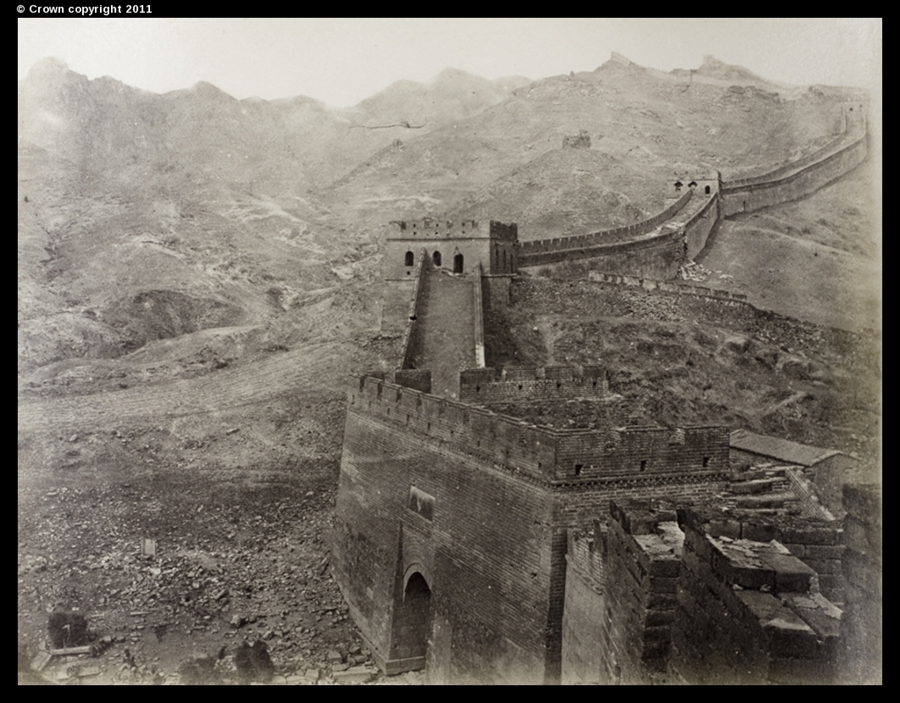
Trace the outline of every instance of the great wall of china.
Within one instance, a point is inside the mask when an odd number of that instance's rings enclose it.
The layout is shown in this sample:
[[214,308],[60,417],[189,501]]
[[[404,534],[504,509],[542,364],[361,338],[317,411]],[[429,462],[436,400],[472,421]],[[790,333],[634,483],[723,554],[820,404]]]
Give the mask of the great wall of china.
[[[721,218],[804,197],[848,172],[867,158],[865,116],[846,107],[843,133],[821,150],[761,176],[723,183],[720,175],[696,179],[658,215],[630,226],[592,234],[519,243],[515,224],[435,221],[397,222],[385,248],[383,329],[402,335],[402,351],[394,372],[351,377],[332,546],[332,569],[356,624],[385,673],[424,669],[429,682],[590,683],[690,682],[804,683],[862,679],[871,671],[872,641],[880,642],[880,492],[845,486],[839,521],[815,498],[809,479],[790,466],[735,473],[727,426],[622,426],[615,421],[618,396],[601,367],[485,368],[485,312],[505,308],[517,269],[592,259],[595,281],[696,296],[743,309],[749,305],[742,296],[672,282],[680,267],[700,253]],[[593,422],[574,428],[563,419],[572,402],[590,408]],[[547,424],[537,425],[516,417],[516,408],[547,408]]]
[[828,144],[805,157],[756,177],[722,181],[720,172],[704,178],[695,177],[689,187],[659,214],[632,225],[582,235],[521,242],[517,264],[521,268],[593,258],[595,269],[610,273],[623,273],[665,280],[674,278],[685,261],[692,260],[703,250],[710,234],[720,219],[804,197],[835,180],[862,163],[868,152],[868,138],[864,116],[859,105],[844,107],[843,132]]

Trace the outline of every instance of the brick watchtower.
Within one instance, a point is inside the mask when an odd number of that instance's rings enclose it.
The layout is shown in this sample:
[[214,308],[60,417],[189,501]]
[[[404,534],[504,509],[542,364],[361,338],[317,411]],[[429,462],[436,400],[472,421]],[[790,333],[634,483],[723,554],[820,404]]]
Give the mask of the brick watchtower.
[[384,288],[384,300],[382,327],[385,331],[402,329],[406,325],[408,301],[414,289],[416,267],[425,255],[429,265],[457,275],[470,275],[480,263],[483,276],[495,278],[495,285],[488,287],[492,297],[497,290],[501,299],[504,291],[508,291],[508,280],[500,281],[517,273],[519,244],[516,223],[480,222],[471,219],[454,221],[425,218],[421,220],[392,222],[392,230],[386,240],[383,264]]
[[385,280],[402,280],[412,276],[412,271],[421,251],[426,249],[433,264],[459,274],[470,273],[479,262],[485,274],[514,274],[517,269],[517,224],[492,221],[488,223],[471,220],[462,220],[455,222],[426,218],[422,220],[392,222],[393,230],[387,238],[385,250],[384,273]]

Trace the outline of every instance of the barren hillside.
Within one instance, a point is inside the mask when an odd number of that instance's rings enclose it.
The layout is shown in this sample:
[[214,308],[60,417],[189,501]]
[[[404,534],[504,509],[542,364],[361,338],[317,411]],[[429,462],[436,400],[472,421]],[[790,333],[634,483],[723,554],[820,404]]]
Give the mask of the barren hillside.
[[[489,81],[450,70],[428,84],[398,83],[348,111],[336,111],[311,98],[238,101],[208,83],[157,96],[108,78],[89,81],[53,59],[37,64],[18,90],[18,468],[19,642],[34,647],[45,637],[47,608],[78,606],[113,644],[101,665],[114,677],[126,645],[145,663],[171,673],[188,655],[213,654],[247,635],[266,637],[279,672],[327,671],[367,658],[327,576],[326,532],[340,453],[346,373],[393,368],[401,339],[378,331],[381,243],[388,221],[427,214],[516,221],[524,238],[580,233],[625,223],[660,210],[674,178],[721,169],[727,177],[808,153],[835,136],[843,90],[784,88],[710,60],[695,72],[663,74],[616,56],[595,70],[545,79]],[[627,396],[626,421],[720,421],[874,456],[878,449],[880,368],[874,340],[776,316],[735,321],[688,307],[669,297],[588,284],[579,269],[557,280],[522,276],[508,320],[491,320],[491,364],[603,363]],[[872,181],[857,173],[809,199],[724,226],[703,259],[714,285],[745,291],[756,305],[828,325],[841,287],[829,284],[876,260],[871,241],[875,225],[859,203]],[[786,264],[801,266],[808,293],[798,302],[779,291],[779,307],[762,295],[796,276]],[[592,136],[590,149],[561,149],[562,138],[584,129]],[[143,537],[158,539],[158,557],[144,562],[134,553]],[[848,304],[849,314],[871,316],[872,296]],[[828,267],[806,267],[811,256]]]

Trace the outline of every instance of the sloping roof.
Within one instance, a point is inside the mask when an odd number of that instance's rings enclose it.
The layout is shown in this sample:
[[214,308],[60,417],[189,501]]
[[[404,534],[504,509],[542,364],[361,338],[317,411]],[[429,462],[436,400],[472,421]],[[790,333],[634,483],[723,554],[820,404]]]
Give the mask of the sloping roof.
[[730,439],[730,447],[763,456],[783,462],[809,467],[829,457],[844,453],[837,450],[820,448],[801,444],[788,440],[762,435],[739,429],[731,432]]

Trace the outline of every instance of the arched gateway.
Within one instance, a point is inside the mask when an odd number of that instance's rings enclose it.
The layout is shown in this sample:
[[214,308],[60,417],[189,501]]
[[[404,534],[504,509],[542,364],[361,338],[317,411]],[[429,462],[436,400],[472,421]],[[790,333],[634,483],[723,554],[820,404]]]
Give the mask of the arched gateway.
[[432,608],[431,588],[421,572],[415,570],[406,580],[401,601],[395,604],[393,623],[392,651],[395,659],[407,662],[403,668],[412,670],[424,668],[433,617]]

